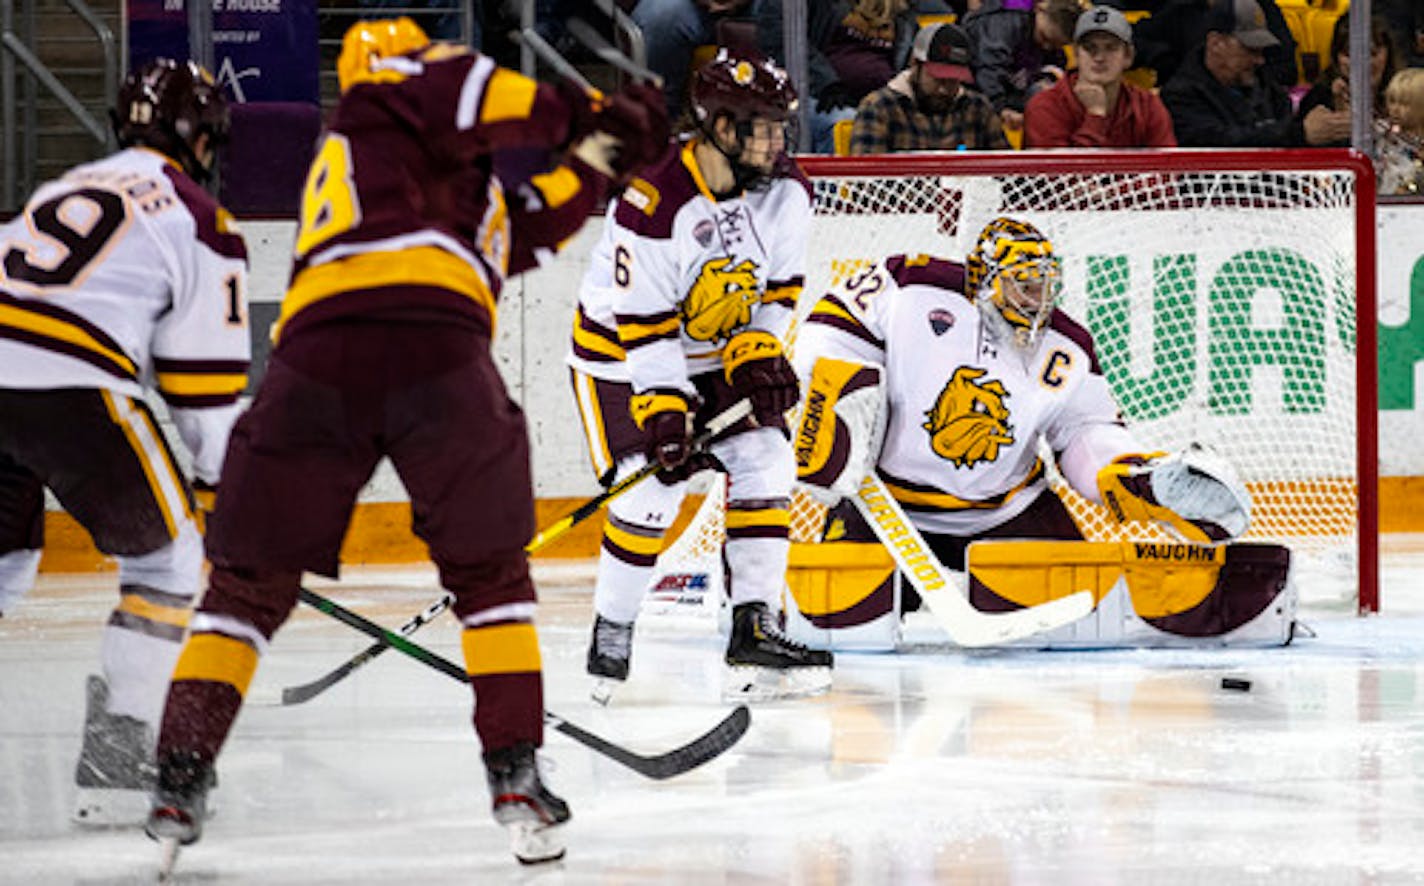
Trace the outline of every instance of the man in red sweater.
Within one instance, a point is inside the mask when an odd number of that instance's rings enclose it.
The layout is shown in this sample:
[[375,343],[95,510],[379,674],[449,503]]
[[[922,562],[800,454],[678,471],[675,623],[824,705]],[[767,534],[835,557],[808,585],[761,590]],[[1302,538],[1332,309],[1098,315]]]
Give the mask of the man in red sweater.
[[1156,93],[1123,82],[1123,74],[1134,62],[1131,26],[1119,10],[1099,5],[1079,15],[1074,37],[1078,70],[1032,98],[1025,108],[1025,147],[1173,147],[1177,145],[1169,113]]

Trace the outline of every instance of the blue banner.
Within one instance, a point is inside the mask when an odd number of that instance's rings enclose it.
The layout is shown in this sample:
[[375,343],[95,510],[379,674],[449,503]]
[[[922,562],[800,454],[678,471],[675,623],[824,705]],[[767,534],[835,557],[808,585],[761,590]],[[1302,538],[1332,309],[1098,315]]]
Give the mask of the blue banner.
[[[211,0],[215,75],[234,102],[297,101],[319,103],[317,11],[316,0]],[[184,0],[126,0],[129,25],[129,68],[159,56],[181,59],[189,57],[187,15]]]

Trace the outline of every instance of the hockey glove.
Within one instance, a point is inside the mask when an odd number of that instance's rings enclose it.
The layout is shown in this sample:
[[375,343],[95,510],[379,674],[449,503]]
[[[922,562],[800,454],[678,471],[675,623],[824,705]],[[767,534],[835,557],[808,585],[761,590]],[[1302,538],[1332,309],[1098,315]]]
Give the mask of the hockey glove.
[[608,95],[595,102],[591,116],[575,119],[576,153],[582,160],[620,184],[624,184],[640,169],[659,158],[668,149],[670,133],[665,101],[660,91],[644,84],[633,84],[621,92]]
[[760,425],[768,427],[784,427],[785,412],[798,403],[800,390],[797,376],[782,351],[781,345],[775,336],[760,330],[747,330],[732,337],[724,351],[724,366],[726,378],[738,395],[751,401],[754,416]]
[[1098,472],[1098,484],[1103,500],[1118,521],[1155,521],[1185,541],[1213,545],[1235,540],[1245,533],[1249,523],[1250,497],[1232,467],[1213,453],[1193,444],[1177,454],[1124,455]]
[[630,411],[635,423],[645,432],[645,453],[649,461],[660,464],[659,479],[668,484],[684,481],[689,475],[687,464],[691,455],[691,430],[688,399],[682,392],[674,390],[655,389],[646,393],[633,396],[630,405]]

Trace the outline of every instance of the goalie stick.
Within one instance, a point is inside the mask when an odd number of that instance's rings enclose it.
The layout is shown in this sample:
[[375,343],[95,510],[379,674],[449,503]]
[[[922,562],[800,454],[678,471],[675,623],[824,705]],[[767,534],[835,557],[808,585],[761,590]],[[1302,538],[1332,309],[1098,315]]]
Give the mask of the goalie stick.
[[[737,743],[750,726],[750,711],[745,705],[739,705],[705,734],[688,743],[658,755],[644,756],[587,731],[548,711],[544,712],[544,723],[589,748],[651,779],[662,780],[685,773],[717,757]],[[323,596],[302,587],[298,598],[308,605],[342,622],[463,683],[469,683],[469,677],[459,665],[392,632]]]
[[854,502],[900,569],[908,578],[952,641],[963,647],[981,647],[1008,642],[1062,626],[1085,616],[1094,608],[1092,593],[1082,591],[1041,605],[1004,613],[987,613],[977,610],[958,589],[956,579],[940,564],[919,532],[906,517],[902,509],[875,474],[871,472],[863,478]]
[[[598,511],[615,498],[660,469],[656,462],[651,462],[633,474],[614,484],[538,534],[525,547],[526,552],[531,554],[549,544]],[[303,703],[323,692],[390,648],[386,642],[378,642],[369,646],[331,671],[305,684],[283,688],[279,703],[284,706]],[[750,401],[740,400],[709,421],[704,432],[693,441],[693,450],[703,449],[718,435],[751,413]],[[395,633],[406,638],[435,618],[453,602],[452,596],[448,593],[400,626]]]

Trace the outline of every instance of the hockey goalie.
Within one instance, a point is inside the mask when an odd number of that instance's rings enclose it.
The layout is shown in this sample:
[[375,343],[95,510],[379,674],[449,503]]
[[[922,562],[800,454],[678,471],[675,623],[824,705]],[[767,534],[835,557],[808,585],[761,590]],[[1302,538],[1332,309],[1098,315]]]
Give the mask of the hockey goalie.
[[[948,570],[977,613],[1010,613],[1083,591],[1092,594],[1092,610],[1069,622],[998,644],[1056,647],[1281,645],[1289,641],[1295,606],[1288,550],[1277,545],[1237,542],[1248,528],[1251,499],[1224,459],[1195,445],[1172,453],[1150,451],[1120,417],[1088,330],[1060,310],[1061,265],[1050,241],[1030,223],[1001,216],[985,226],[965,262],[896,254],[851,276],[816,303],[797,336],[794,359],[806,396],[795,439],[799,480],[810,494],[831,505],[822,542],[794,548],[790,581],[801,639],[840,648],[888,648],[898,641],[901,612],[916,609],[935,568]],[[1155,537],[1158,541],[1088,541],[1049,482],[1050,459],[1068,485],[1124,525],[1127,539]],[[884,514],[903,513],[906,526],[885,533]],[[1173,541],[1145,529],[1150,522],[1167,528]]]

